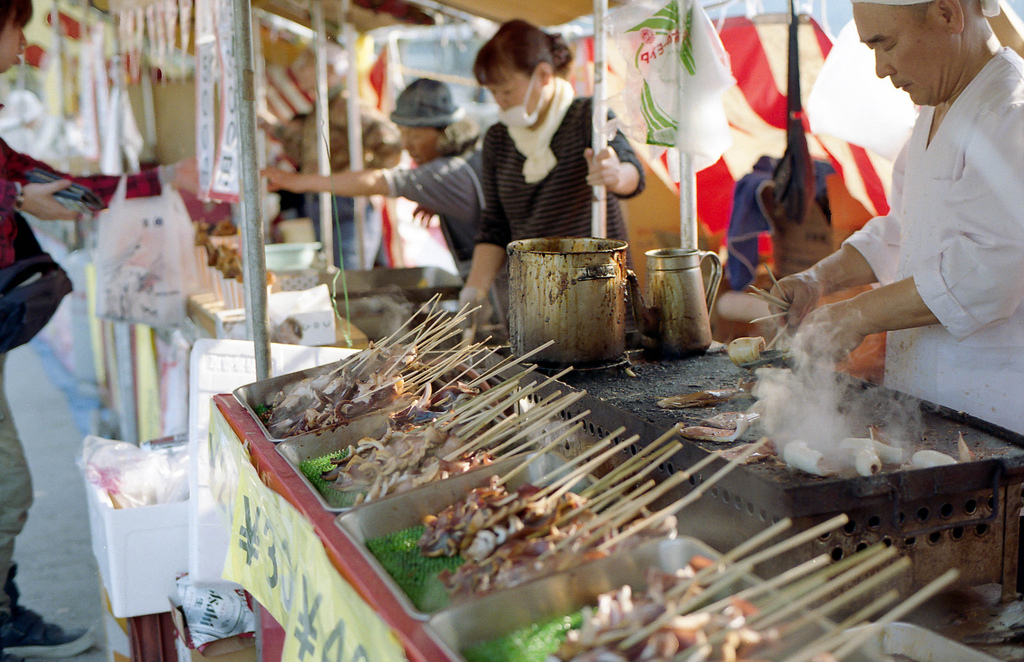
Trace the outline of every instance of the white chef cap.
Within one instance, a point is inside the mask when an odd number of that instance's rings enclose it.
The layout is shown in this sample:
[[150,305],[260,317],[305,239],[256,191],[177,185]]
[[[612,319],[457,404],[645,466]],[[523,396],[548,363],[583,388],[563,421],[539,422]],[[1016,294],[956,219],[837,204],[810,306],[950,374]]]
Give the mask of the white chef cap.
[[[852,2],[869,2],[875,4],[880,4],[894,6],[903,6],[917,4],[923,4],[923,0],[852,0]],[[999,0],[981,0],[981,6],[983,15],[989,17],[995,16],[1000,13]]]

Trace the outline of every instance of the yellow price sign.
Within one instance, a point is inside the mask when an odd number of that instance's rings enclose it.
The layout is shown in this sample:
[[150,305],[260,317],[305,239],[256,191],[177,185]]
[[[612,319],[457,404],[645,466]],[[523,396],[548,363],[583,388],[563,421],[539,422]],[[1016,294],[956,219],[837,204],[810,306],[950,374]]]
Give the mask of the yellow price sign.
[[312,525],[292,505],[262,482],[238,443],[239,453],[235,454],[238,483],[235,495],[230,544],[223,577],[242,585],[284,627],[286,635],[281,659],[299,662],[399,662],[407,660],[403,648],[391,629],[341,576],[331,562]]

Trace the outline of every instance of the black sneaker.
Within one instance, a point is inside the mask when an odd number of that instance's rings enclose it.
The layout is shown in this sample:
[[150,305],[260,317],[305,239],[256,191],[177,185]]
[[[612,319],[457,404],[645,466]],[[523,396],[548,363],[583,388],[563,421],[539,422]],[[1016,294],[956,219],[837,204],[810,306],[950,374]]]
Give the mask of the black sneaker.
[[92,646],[93,638],[92,629],[78,629],[66,631],[56,624],[48,623],[38,614],[30,609],[18,607],[13,615],[0,626],[0,650],[4,651],[0,662],[8,662],[8,658],[15,662],[21,659],[15,656],[35,658],[67,658],[80,654]]

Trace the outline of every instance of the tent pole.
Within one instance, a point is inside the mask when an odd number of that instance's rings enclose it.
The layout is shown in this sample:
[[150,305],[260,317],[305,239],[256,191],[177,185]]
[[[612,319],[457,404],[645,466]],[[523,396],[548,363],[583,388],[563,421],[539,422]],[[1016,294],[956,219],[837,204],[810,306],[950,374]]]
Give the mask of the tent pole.
[[236,65],[241,74],[235,95],[238,111],[241,169],[240,191],[242,208],[243,272],[247,295],[248,317],[253,337],[257,381],[270,377],[270,358],[269,325],[267,311],[267,289],[261,200],[260,195],[259,174],[256,161],[256,131],[252,25],[251,7],[248,0],[232,0],[233,47],[236,57]]
[[[328,177],[331,173],[329,153],[330,129],[328,107],[329,103],[327,93],[326,30],[323,7],[319,0],[310,0],[310,12],[312,25],[315,32],[315,48],[316,88],[315,101],[317,154],[318,174]],[[333,197],[331,193],[324,191],[319,193],[319,211],[320,237],[327,264],[333,266],[335,251],[342,248],[334,246]]]
[[[603,129],[607,122],[606,82],[607,64],[606,58],[607,50],[605,19],[608,9],[608,0],[594,0],[593,26],[594,36],[594,79],[592,133],[592,147],[595,155],[603,151],[608,144]],[[593,186],[592,219],[591,233],[593,237],[603,238],[607,237],[607,193],[605,185]]]
[[[681,247],[685,249],[698,249],[698,233],[696,195],[696,176],[692,156],[683,150],[681,144],[684,123],[682,116],[685,111],[686,105],[685,93],[682,85],[683,71],[680,64],[679,70],[679,84],[677,84],[678,97],[677,112],[681,115],[677,119],[678,134],[676,147],[679,158],[679,177],[680,233]],[[688,8],[688,0],[677,0],[678,16],[678,25],[682,28]]]
[[[346,77],[347,97],[349,170],[353,172],[363,170],[364,158],[362,143],[362,128],[360,107],[357,34],[354,25],[347,21],[350,9],[350,0],[342,0],[342,11],[346,21],[343,25],[342,32],[344,46],[348,56],[348,69]],[[358,196],[354,201],[354,219],[356,233],[357,253],[359,264],[355,268],[362,270],[372,268],[373,256],[366,256],[365,233],[367,198]]]

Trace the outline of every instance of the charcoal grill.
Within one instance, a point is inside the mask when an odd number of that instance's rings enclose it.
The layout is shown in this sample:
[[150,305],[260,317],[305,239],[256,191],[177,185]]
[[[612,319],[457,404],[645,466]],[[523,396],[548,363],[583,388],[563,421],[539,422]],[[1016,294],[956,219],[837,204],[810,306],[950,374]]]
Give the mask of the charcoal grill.
[[[721,550],[730,549],[783,517],[792,518],[795,532],[805,530],[837,514],[846,513],[851,521],[844,527],[757,569],[760,576],[771,576],[825,552],[836,560],[879,541],[895,546],[914,563],[897,588],[904,597],[954,566],[960,571],[959,586],[1000,583],[1004,599],[1015,597],[1021,484],[1024,480],[1024,437],[969,416],[916,399],[926,431],[910,451],[930,448],[955,454],[957,434],[962,431],[977,457],[975,461],[933,468],[889,470],[874,476],[841,475],[821,478],[793,470],[775,460],[741,466],[680,515],[680,533],[696,537]],[[569,417],[589,409],[584,429],[561,450],[573,457],[613,430],[625,425],[626,435],[639,434],[639,442],[611,462],[607,469],[621,463],[680,421],[692,425],[713,414],[745,408],[751,402],[731,402],[705,409],[665,411],[655,405],[660,398],[706,389],[734,386],[750,373],[732,364],[722,352],[684,360],[653,363],[633,361],[634,376],[623,370],[568,374],[563,383],[548,386],[534,397],[541,398],[554,390],[584,390],[588,393],[565,414]],[[677,453],[657,470],[663,479],[723,445],[683,440]],[[663,506],[681,497],[721,467],[717,462],[664,498]],[[872,389],[872,395],[907,398],[879,386],[843,379],[850,392]]]

